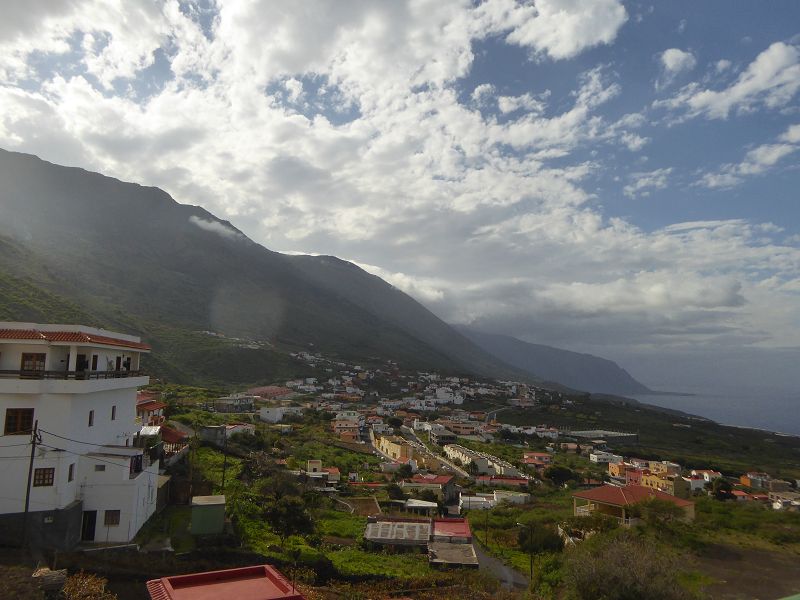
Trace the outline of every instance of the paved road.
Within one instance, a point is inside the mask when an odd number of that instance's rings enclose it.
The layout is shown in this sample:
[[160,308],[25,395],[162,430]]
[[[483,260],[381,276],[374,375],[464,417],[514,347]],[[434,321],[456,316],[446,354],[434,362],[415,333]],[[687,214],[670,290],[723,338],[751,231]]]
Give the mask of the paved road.
[[485,551],[476,538],[473,537],[473,544],[479,564],[479,569],[490,573],[500,581],[503,586],[509,589],[527,589],[529,586],[529,579],[523,574],[507,565],[500,560],[491,556]]
[[402,427],[401,430],[402,435],[410,442],[418,447],[422,451],[432,456],[441,462],[447,467],[461,476],[468,479],[474,479],[468,472],[449,461],[445,456],[432,453],[417,436],[416,432],[411,429],[406,427]]

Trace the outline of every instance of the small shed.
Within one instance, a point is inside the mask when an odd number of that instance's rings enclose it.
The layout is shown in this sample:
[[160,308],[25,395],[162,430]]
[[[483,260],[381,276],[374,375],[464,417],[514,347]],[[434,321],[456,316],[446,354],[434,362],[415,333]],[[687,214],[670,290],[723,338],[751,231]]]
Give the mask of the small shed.
[[193,496],[191,503],[191,521],[190,532],[194,535],[210,535],[223,533],[225,525],[225,506],[226,500],[224,495],[212,495],[208,496]]

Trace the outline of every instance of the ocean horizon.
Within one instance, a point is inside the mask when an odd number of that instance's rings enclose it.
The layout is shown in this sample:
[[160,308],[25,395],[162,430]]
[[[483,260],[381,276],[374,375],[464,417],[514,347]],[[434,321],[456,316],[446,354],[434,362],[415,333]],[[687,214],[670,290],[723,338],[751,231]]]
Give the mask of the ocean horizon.
[[673,393],[644,394],[628,395],[634,399],[643,403],[677,410],[712,420],[720,424],[764,430],[780,433],[800,436],[800,391],[777,390],[725,392],[688,389]]

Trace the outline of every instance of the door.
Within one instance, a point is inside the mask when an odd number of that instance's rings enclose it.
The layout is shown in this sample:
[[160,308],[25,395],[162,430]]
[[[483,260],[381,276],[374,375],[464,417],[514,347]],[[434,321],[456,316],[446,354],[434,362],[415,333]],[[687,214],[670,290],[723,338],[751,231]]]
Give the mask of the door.
[[83,378],[86,367],[88,363],[85,354],[78,354],[76,360],[76,378]]
[[116,359],[116,371],[118,371],[118,373],[121,369],[122,360],[120,356],[117,356]]
[[97,511],[83,511],[82,527],[81,532],[81,541],[94,541],[97,516]]

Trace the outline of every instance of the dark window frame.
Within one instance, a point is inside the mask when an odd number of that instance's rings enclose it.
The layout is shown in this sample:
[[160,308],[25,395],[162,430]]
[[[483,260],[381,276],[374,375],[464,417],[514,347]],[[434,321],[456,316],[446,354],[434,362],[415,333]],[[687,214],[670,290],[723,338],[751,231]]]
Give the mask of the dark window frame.
[[35,468],[33,476],[33,487],[52,487],[55,482],[55,468],[51,467],[46,467],[42,468]]
[[34,408],[7,408],[5,413],[4,428],[4,435],[25,435],[30,434],[33,428],[34,420]]
[[117,509],[112,510],[104,510],[104,526],[108,527],[111,526],[119,526],[121,519],[121,511]]

